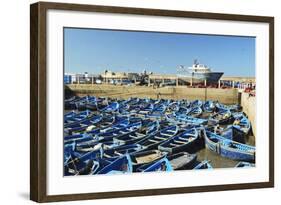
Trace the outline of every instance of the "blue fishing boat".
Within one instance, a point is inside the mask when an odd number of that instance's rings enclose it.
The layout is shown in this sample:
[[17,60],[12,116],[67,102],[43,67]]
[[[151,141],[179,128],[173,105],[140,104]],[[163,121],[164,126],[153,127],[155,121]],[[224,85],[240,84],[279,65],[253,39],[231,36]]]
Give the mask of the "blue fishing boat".
[[110,128],[114,128],[115,126],[119,126],[121,124],[125,126],[129,123],[128,117],[120,118],[116,119],[118,118],[114,115],[103,115],[102,120],[97,124],[93,124],[89,125],[85,131],[87,134],[91,134],[94,135],[100,133],[101,130]]
[[85,133],[81,134],[77,134],[69,135],[64,136],[64,143],[65,145],[70,144],[75,142],[76,143],[80,143],[93,140],[94,139],[93,136]]
[[228,126],[225,130],[224,128],[222,132],[221,130],[221,136],[233,141],[239,142],[245,144],[246,140],[245,139],[245,134],[242,130],[235,126],[232,125]]
[[76,102],[76,109],[80,111],[82,111],[88,109],[87,105],[90,104],[96,104],[96,100],[97,100],[95,97],[87,96],[86,95],[84,100],[79,100],[81,101]]
[[241,112],[242,108],[242,106],[238,104],[234,104],[236,105],[229,105],[228,108],[231,112]]
[[67,113],[65,117],[64,115],[64,124],[65,126],[70,125],[73,123],[79,123],[79,121],[81,121],[87,118],[92,115],[92,112],[89,110],[84,110],[86,111],[78,112],[79,113],[75,112]]
[[86,152],[84,153],[73,151],[67,158],[66,156],[66,160],[64,163],[64,171],[66,174],[67,175],[79,175],[79,174],[85,167],[89,167],[89,164],[91,160],[97,160],[101,158],[103,154],[102,146],[100,144],[99,149],[97,146],[97,149],[90,152]]
[[205,144],[208,149],[212,151],[217,153],[222,156],[228,158],[235,160],[244,161],[255,161],[255,147],[237,142],[230,140],[209,131],[205,131]]
[[165,157],[166,157],[167,153],[166,152],[162,152],[158,150],[147,150],[145,151],[136,152],[131,154],[130,153],[131,162],[132,160],[133,170],[136,171],[137,171],[139,167],[140,167],[146,164],[151,164],[149,163],[155,162]]
[[103,157],[108,159],[112,161],[111,159],[117,158],[125,154],[130,154],[141,151],[145,148],[144,147],[138,144],[131,144],[127,145],[121,145],[108,149],[104,149],[103,152]]
[[186,116],[190,110],[190,108],[182,106],[179,106],[178,110],[177,110],[173,113],[177,116],[181,115]]
[[74,141],[73,143],[65,144],[64,145],[64,162],[68,160],[69,156],[74,152],[76,147],[76,143]]
[[173,155],[168,155],[167,158],[168,159],[170,163],[173,168],[173,170],[181,170],[190,169],[194,164],[196,162],[197,156],[196,154],[190,154],[186,152],[179,152],[181,153],[171,154]]
[[78,102],[82,99],[81,98],[74,96],[70,98],[69,98],[64,101],[64,109],[66,110],[70,110],[77,109],[76,104]]
[[242,113],[238,113],[234,115],[234,119],[233,126],[234,126],[238,129],[244,132],[245,135],[248,135],[250,131],[251,127],[251,124],[248,118]]
[[190,107],[202,107],[203,103],[201,100],[195,100],[190,103]]
[[93,138],[93,139],[81,142],[76,143],[76,145],[75,150],[81,152],[87,152],[96,150],[100,145],[101,143],[103,150],[111,149],[119,146],[123,144],[121,144],[116,142],[110,141],[102,142]]
[[67,119],[71,119],[77,114],[74,110],[69,112],[68,112],[64,114],[64,122],[67,122]]
[[141,140],[137,142],[139,144],[145,147],[147,148],[145,149],[155,149],[163,142],[171,138],[177,134],[178,130],[178,126],[174,125],[167,127],[161,130],[154,134],[152,134]]
[[133,169],[131,160],[129,155],[127,154],[122,156],[121,156],[113,161],[113,162],[108,165],[104,167],[99,171],[98,170],[97,174],[119,174],[132,173]]
[[103,117],[102,115],[90,115],[92,116],[88,116],[88,117],[81,120],[79,120],[75,122],[69,123],[65,123],[64,126],[64,132],[68,134],[71,134],[75,132],[80,132],[85,130],[90,126],[94,126],[98,123],[102,121]]
[[78,147],[84,150],[85,149],[90,149],[98,143],[103,143],[104,147],[114,147],[118,145],[125,144],[123,143],[113,141],[113,138],[118,136],[120,135],[124,135],[125,133],[129,133],[140,128],[141,126],[141,122],[137,122],[126,125],[128,124],[124,123],[123,125],[121,121],[120,124],[116,124],[112,127],[103,129],[99,128],[92,131],[84,134],[93,137],[89,140],[81,140],[77,143],[77,147]]
[[191,107],[191,102],[187,100],[181,99],[183,100],[180,100],[178,101],[181,107],[182,106],[187,108]]
[[207,119],[199,118],[189,116],[185,115],[187,116],[181,115],[177,116],[173,115],[166,115],[166,118],[167,120],[176,124],[184,124],[182,123],[186,124],[201,125],[205,125],[209,122],[208,121]]
[[101,109],[99,109],[99,111],[107,113],[112,112],[114,112],[118,110],[119,108],[119,103],[117,102],[112,102],[112,103],[105,107]]
[[210,116],[209,121],[213,123],[211,124],[224,124],[231,123],[233,120],[232,114],[229,110],[223,109],[218,112]]
[[203,105],[203,110],[208,113],[211,113],[215,111],[216,106],[214,102],[210,100],[206,101]]
[[193,168],[194,170],[203,169],[213,169],[213,167],[211,165],[209,160],[205,160],[203,161],[198,164]]
[[109,128],[110,129],[103,129],[98,132],[100,133],[95,134],[95,137],[103,141],[113,140],[114,137],[122,136],[126,134],[130,133],[137,130],[141,128],[142,124],[142,122],[141,121],[130,123],[126,124],[125,121],[123,125],[122,122],[119,124]]
[[159,127],[159,122],[157,121],[152,121],[149,123],[144,125],[140,128],[137,130],[133,131],[117,136],[116,136],[113,138],[115,142],[119,142],[121,144],[132,144],[137,142],[140,141],[146,137],[154,134],[158,131]]
[[147,117],[158,118],[164,117],[163,116],[165,112],[167,107],[163,102],[163,104],[161,103],[156,104],[158,105],[154,105],[154,107],[152,111],[150,111],[152,112],[148,114]]
[[64,174],[65,176],[82,175],[91,175],[97,173],[98,168],[99,170],[100,165],[98,161],[90,160],[87,161],[82,163],[81,163],[77,165],[73,166],[68,165],[64,167]]
[[190,129],[188,129],[164,142],[159,145],[158,148],[161,151],[165,151],[171,153],[176,153],[184,151],[190,151],[190,150],[195,148],[197,143],[199,139],[199,134],[197,130],[198,129],[192,128]]
[[164,157],[160,159],[148,164],[143,165],[136,170],[139,172],[148,172],[163,171],[170,172],[168,171],[173,171],[173,168],[169,160],[165,157]]
[[174,101],[170,103],[167,107],[166,112],[170,113],[177,112],[179,111],[180,107],[179,108],[180,103],[178,101]]
[[202,113],[203,112],[201,108],[202,107],[198,107],[196,106],[194,107],[189,109],[187,113],[187,115],[194,117],[199,117]]
[[146,115],[152,112],[154,108],[154,104],[152,103],[146,103],[146,105],[140,108],[140,109],[137,113],[142,115]]
[[215,103],[215,111],[218,112],[226,110],[229,110],[228,106],[220,103],[217,101]]

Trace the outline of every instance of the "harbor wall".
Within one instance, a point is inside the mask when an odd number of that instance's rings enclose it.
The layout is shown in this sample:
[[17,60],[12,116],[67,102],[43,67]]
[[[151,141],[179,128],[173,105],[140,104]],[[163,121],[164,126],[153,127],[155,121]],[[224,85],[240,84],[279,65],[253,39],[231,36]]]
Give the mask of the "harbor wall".
[[217,100],[225,104],[234,104],[238,103],[238,93],[237,89],[233,88],[224,89],[210,88],[191,88],[184,86],[176,86],[178,87],[171,86],[163,87],[155,88],[157,87],[139,86],[131,86],[111,85],[101,84],[103,85],[93,84],[73,84],[66,86],[66,90],[69,90],[77,95],[83,96],[84,95],[93,95],[101,97],[124,98],[134,97],[138,97],[143,98],[148,97],[154,99],[162,98],[165,99],[186,99],[193,100],[197,99],[202,100]]
[[243,107],[243,111],[248,117],[251,123],[252,129],[254,136],[256,136],[256,97],[252,96],[250,96],[250,98],[248,93],[242,93],[241,96],[241,106]]

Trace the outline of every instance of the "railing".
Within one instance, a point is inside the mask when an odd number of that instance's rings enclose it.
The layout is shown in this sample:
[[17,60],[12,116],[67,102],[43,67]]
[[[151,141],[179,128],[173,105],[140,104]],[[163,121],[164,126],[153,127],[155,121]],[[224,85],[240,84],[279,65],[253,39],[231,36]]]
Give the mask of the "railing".
[[[184,85],[182,81],[180,84],[179,79],[172,86],[177,86],[175,87],[182,86],[192,87],[195,88],[220,88],[224,89],[229,88],[248,89],[248,88],[253,89],[255,89],[255,83],[252,83],[240,81],[220,80],[216,83],[209,83],[205,80],[204,82],[200,83],[185,82]],[[126,82],[122,81],[125,79],[103,79],[96,77],[76,77],[75,79],[67,78],[65,78],[64,83],[67,84],[75,84],[73,85],[86,84],[90,85],[92,84],[99,85],[103,84],[114,85],[122,85],[133,84],[133,82]],[[167,79],[160,78],[161,81],[154,79],[154,82],[151,82],[151,79],[149,79],[148,86],[154,85],[152,86],[154,87],[162,87],[171,86],[170,82],[166,82]],[[111,80],[115,80],[112,83]],[[125,90],[128,91],[129,93],[129,90]],[[101,87],[100,90],[102,90]]]

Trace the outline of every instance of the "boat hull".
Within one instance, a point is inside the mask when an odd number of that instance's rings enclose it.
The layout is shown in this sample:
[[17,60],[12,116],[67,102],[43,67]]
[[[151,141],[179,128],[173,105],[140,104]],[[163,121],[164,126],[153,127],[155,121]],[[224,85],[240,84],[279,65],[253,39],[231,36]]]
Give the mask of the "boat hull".
[[[205,136],[205,146],[210,150],[214,152],[215,152],[223,157],[224,157],[235,160],[243,161],[254,162],[255,160],[255,151],[253,152],[246,150],[246,147],[244,150],[235,148],[231,146],[227,145],[223,145],[225,144],[219,140],[216,142],[213,141],[209,139],[209,138],[206,133]],[[240,143],[237,143],[233,141],[226,139],[224,140],[228,140],[227,141],[241,147],[246,146],[244,147],[248,146]]]
[[222,72],[211,72],[207,73],[192,73],[184,75],[179,76],[182,77],[188,77],[193,79],[191,80],[195,83],[197,83],[202,82],[206,80],[208,84],[209,83],[217,83],[220,79],[224,73]]

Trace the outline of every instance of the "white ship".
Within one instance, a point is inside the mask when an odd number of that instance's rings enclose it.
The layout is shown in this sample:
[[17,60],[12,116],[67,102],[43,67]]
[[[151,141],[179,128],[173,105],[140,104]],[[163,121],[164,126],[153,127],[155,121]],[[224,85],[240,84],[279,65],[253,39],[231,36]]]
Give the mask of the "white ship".
[[178,70],[179,73],[178,76],[183,77],[187,77],[191,78],[195,81],[200,81],[200,82],[205,80],[209,83],[217,83],[224,73],[222,72],[212,72],[210,68],[202,64],[199,64],[197,60],[195,60],[193,65],[192,66],[187,68],[181,65]]

